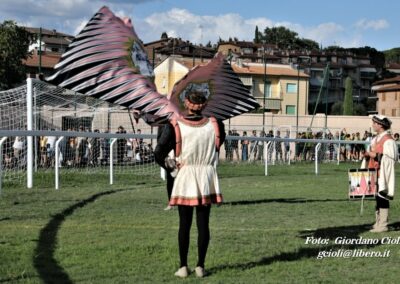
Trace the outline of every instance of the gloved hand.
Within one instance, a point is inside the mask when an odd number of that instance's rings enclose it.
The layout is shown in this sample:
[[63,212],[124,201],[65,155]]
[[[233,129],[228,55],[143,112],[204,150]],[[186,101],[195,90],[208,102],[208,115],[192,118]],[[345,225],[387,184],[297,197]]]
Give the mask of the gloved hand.
[[165,160],[164,159],[166,169],[171,170],[171,171],[177,168],[177,163],[175,159],[171,159],[170,157],[166,157]]

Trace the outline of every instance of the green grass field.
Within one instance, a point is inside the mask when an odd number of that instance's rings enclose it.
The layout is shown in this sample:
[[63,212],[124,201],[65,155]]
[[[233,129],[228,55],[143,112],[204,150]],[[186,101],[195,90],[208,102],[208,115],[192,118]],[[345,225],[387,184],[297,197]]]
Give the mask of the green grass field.
[[[397,283],[400,276],[400,244],[381,244],[363,245],[334,243],[337,236],[357,241],[360,237],[380,241],[386,237],[396,239],[400,234],[400,208],[398,199],[392,202],[390,212],[391,232],[376,234],[367,232],[374,218],[374,201],[364,201],[364,215],[360,215],[360,201],[348,201],[347,196],[347,169],[355,166],[348,164],[335,165],[322,163],[319,176],[315,176],[313,164],[269,167],[269,176],[265,177],[263,166],[248,164],[222,164],[219,169],[221,186],[225,201],[224,205],[211,208],[211,239],[205,266],[210,275],[203,279],[197,279],[193,274],[184,280],[178,279],[173,275],[179,264],[177,242],[178,210],[164,211],[167,201],[165,186],[156,173],[142,176],[120,174],[116,178],[118,184],[107,187],[107,173],[92,175],[74,173],[67,180],[64,176],[61,189],[57,191],[49,187],[37,187],[31,190],[20,187],[4,187],[0,199],[0,283],[322,283]],[[346,250],[352,253],[379,252],[389,254],[387,258],[369,257],[333,257],[316,259],[324,251],[328,254],[340,253]],[[197,259],[196,239],[197,235],[195,221],[192,228],[189,264],[193,269]],[[327,239],[327,244],[316,244],[306,243],[307,237]]]

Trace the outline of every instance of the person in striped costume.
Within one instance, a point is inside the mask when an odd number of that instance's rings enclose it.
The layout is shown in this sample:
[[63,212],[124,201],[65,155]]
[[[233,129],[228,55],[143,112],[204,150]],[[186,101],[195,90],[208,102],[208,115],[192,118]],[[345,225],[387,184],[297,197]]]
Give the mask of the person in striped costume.
[[369,149],[365,152],[364,156],[366,160],[368,168],[373,168],[377,171],[378,179],[378,192],[376,196],[376,218],[375,223],[370,231],[376,233],[384,232],[388,231],[388,223],[389,201],[393,199],[395,187],[395,169],[394,169],[397,157],[397,146],[389,130],[391,126],[391,121],[386,116],[380,115],[375,115],[372,119],[373,124],[372,125],[373,129],[377,134],[372,140]]

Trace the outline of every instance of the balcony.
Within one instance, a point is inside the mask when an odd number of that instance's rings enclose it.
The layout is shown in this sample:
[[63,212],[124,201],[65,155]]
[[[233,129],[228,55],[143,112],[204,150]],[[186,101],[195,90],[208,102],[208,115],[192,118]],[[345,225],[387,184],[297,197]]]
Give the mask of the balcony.
[[240,79],[245,86],[252,86],[253,84],[253,78],[250,76],[239,76]]
[[[265,101],[265,109],[274,110],[280,110],[281,108],[281,99],[277,98],[266,98]],[[257,101],[260,105],[261,106],[263,105],[264,99],[261,97],[256,97]]]

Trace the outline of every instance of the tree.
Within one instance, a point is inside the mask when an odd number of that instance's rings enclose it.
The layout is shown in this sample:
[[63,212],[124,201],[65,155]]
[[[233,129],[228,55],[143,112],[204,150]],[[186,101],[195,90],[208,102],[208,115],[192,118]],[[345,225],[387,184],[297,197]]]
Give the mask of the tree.
[[262,36],[260,32],[259,31],[258,26],[256,26],[255,31],[255,36],[253,41],[257,44],[260,43],[260,37]]
[[289,49],[294,47],[296,41],[297,33],[290,30],[282,26],[279,27],[265,28],[263,38],[267,44],[274,44],[278,45],[279,48],[284,49]]
[[17,26],[14,21],[5,21],[0,24],[0,90],[10,89],[11,88],[25,79],[26,75],[25,67],[22,62],[22,60],[27,59],[29,55],[28,50],[30,42],[33,40],[33,36],[23,28]]
[[312,50],[318,50],[319,48],[319,44],[316,42],[310,39],[301,38],[303,39],[298,39],[296,40],[296,44],[299,48],[303,49]]
[[387,50],[383,52],[385,56],[386,63],[400,63],[400,48],[393,48],[389,50]]
[[319,46],[317,42],[309,39],[299,38],[297,33],[286,28],[282,26],[281,27],[265,28],[264,34],[260,35],[260,39],[265,40],[266,43],[278,45],[279,48],[284,49],[307,49],[309,50],[318,49]]
[[347,77],[345,83],[345,94],[343,108],[343,115],[353,115],[353,98],[352,94],[353,92],[353,86],[352,79],[349,77]]

